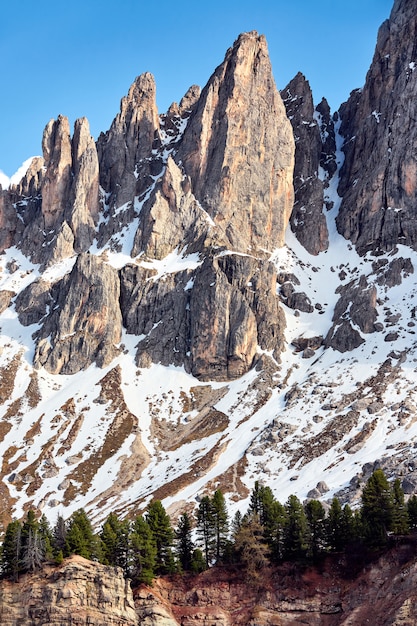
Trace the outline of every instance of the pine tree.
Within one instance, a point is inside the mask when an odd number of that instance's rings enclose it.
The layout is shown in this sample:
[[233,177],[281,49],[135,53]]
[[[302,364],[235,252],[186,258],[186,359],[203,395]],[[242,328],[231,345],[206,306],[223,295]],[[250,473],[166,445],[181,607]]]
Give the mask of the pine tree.
[[409,525],[410,529],[414,531],[417,530],[417,496],[413,494],[409,499],[407,503],[407,510],[409,522]]
[[65,554],[66,550],[67,525],[62,515],[58,515],[57,520],[53,528],[52,533],[52,546],[55,556],[59,553]]
[[211,502],[213,526],[214,526],[215,546],[215,554],[216,562],[219,563],[225,552],[228,540],[228,529],[229,531],[228,514],[225,499],[222,492],[220,490],[216,490],[212,498]]
[[118,517],[115,513],[110,513],[103,526],[100,536],[103,548],[103,562],[113,566],[121,567],[127,576],[129,562],[129,545],[130,525],[128,520],[120,521]]
[[197,534],[199,535],[203,550],[207,568],[209,566],[214,556],[215,546],[215,530],[213,518],[212,504],[209,496],[205,496],[201,499],[197,513]]
[[294,495],[290,495],[285,506],[286,516],[284,531],[284,557],[288,559],[296,559],[305,557],[308,545],[307,540],[307,531],[308,533],[307,519],[302,505],[298,498]]
[[185,511],[179,518],[176,533],[176,552],[183,571],[191,571],[194,551],[194,545],[192,539],[192,524],[189,516]]
[[200,573],[206,570],[207,568],[206,562],[204,556],[202,552],[198,547],[193,552],[191,564],[191,571],[196,574]]
[[[29,510],[22,526],[21,537],[20,559],[21,567],[24,571],[29,571],[33,572],[40,569],[45,559],[46,548],[44,538],[41,533],[40,525],[33,510]],[[44,521],[44,533],[46,536],[48,530]]]
[[252,491],[250,497],[250,501],[248,511],[248,515],[257,515],[261,524],[261,509],[262,505],[261,501],[262,497],[262,487],[260,481],[256,480]]
[[49,521],[43,513],[39,521],[39,532],[42,542],[44,553],[45,559],[49,559],[49,560],[53,558],[53,549],[52,545],[53,539],[51,527]]
[[324,551],[326,544],[325,521],[325,510],[320,501],[312,499],[308,501],[305,506],[305,511],[308,523],[308,550],[312,557],[313,561],[315,561],[320,553]]
[[90,520],[83,509],[79,509],[72,514],[69,521],[66,536],[66,545],[65,552],[66,556],[73,554],[77,554],[91,560],[94,559],[99,560],[99,549],[97,540],[94,536]]
[[155,539],[147,521],[142,516],[138,516],[134,521],[132,527],[132,531],[130,535],[130,547],[129,574],[134,584],[144,583],[151,584],[155,574],[157,559],[157,549]]
[[331,504],[326,522],[326,527],[327,541],[330,547],[333,551],[340,552],[345,548],[346,540],[344,530],[344,524],[342,507],[338,498],[334,497]]
[[149,506],[146,515],[146,520],[150,528],[155,541],[157,550],[156,567],[156,572],[160,574],[174,573],[175,569],[175,563],[172,548],[174,541],[174,532],[172,528],[170,519],[163,506],[160,500],[153,500]]
[[1,555],[1,564],[2,574],[16,582],[21,570],[21,562],[20,558],[21,548],[21,536],[22,528],[21,524],[17,519],[8,524],[3,541]]
[[25,538],[25,544],[22,548],[22,555],[21,559],[22,569],[25,571],[34,572],[39,569],[40,569],[45,559],[45,554],[43,542],[39,532],[30,528],[26,537]]
[[378,468],[371,476],[367,482],[362,492],[362,497],[361,516],[365,540],[371,545],[377,547],[383,546],[387,544],[388,533],[391,529],[393,521],[394,509],[394,503],[391,489],[387,479],[383,471]]
[[404,492],[401,487],[401,481],[397,478],[394,482],[392,487],[393,503],[393,517],[391,529],[394,534],[401,535],[406,535],[409,531],[409,520],[407,508],[405,501]]

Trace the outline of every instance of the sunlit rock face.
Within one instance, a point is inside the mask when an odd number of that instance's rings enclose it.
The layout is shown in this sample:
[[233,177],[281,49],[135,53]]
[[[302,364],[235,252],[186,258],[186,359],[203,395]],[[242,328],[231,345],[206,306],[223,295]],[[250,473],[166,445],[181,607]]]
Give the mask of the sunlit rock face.
[[273,78],[265,38],[253,32],[241,35],[226,55],[224,62],[217,68],[204,89],[184,134],[183,140],[176,157],[190,177],[194,195],[224,234],[229,246],[236,250],[249,251],[271,250],[283,244],[285,231],[293,205],[293,191],[294,141],[291,127]]

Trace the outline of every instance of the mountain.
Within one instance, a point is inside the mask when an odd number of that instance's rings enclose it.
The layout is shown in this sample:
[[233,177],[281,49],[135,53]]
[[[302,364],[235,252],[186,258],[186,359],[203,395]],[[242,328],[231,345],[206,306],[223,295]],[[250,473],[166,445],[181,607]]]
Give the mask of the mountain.
[[280,94],[276,89],[265,39],[254,31],[239,36],[203,89],[194,86],[164,114],[157,113],[154,78],[148,72],[136,78],[109,129],[93,141],[86,118],[77,120],[72,133],[64,115],[47,123],[42,140],[43,157],[32,159],[23,178],[0,191],[0,449],[1,453],[0,522],[3,526],[30,507],[43,511],[52,521],[83,506],[97,523],[113,510],[124,516],[142,511],[152,497],[160,498],[173,516],[204,494],[220,487],[233,510],[244,509],[255,479],[269,485],[281,502],[294,492],[297,496],[357,502],[364,483],[377,466],[391,476],[400,476],[406,494],[417,492],[415,449],[417,444],[416,351],[416,215],[417,169],[414,158],[417,75],[417,21],[412,0],[395,0],[390,18],[380,28],[375,54],[364,85],[333,115],[325,99],[315,107],[307,79],[299,73]]

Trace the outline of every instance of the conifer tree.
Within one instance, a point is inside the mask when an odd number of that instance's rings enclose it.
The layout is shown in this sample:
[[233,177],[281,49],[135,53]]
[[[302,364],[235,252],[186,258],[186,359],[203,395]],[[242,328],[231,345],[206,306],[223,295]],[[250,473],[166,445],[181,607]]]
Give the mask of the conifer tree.
[[284,557],[288,559],[297,559],[305,557],[308,545],[307,540],[307,531],[308,533],[307,519],[302,505],[299,499],[294,495],[290,495],[285,505],[286,515],[284,531]]
[[52,546],[55,556],[61,553],[63,556],[66,552],[66,543],[67,529],[67,525],[63,516],[59,514],[56,522],[53,528],[52,533]]
[[405,501],[404,492],[401,487],[401,481],[397,478],[394,482],[392,487],[393,501],[393,516],[391,529],[393,533],[400,535],[404,535],[408,533],[409,529],[409,520],[407,507]]
[[99,560],[99,549],[97,540],[94,535],[90,521],[86,513],[83,509],[79,509],[72,514],[69,521],[66,536],[66,547],[65,552],[66,556],[73,554],[77,554],[91,560],[94,559]]
[[228,518],[228,514],[225,499],[223,494],[220,490],[216,490],[211,501],[212,517],[214,529],[215,553],[216,561],[219,563],[225,552],[227,544],[229,527]]
[[[29,571],[33,572],[40,569],[45,559],[46,548],[44,539],[41,534],[40,525],[33,510],[29,510],[22,526],[21,537],[20,560],[21,568],[25,571]],[[44,522],[44,531],[47,535],[47,529]]]
[[377,469],[370,477],[362,491],[362,497],[361,516],[365,540],[371,545],[377,547],[383,546],[387,543],[388,533],[391,529],[393,521],[394,507],[392,491],[384,473],[381,469]]
[[43,513],[39,521],[39,533],[41,538],[44,551],[45,559],[51,559],[53,556],[53,549],[52,545],[53,539],[51,527],[49,521]]
[[324,551],[326,544],[325,521],[326,514],[323,506],[320,501],[313,499],[307,502],[305,506],[305,511],[308,523],[308,550],[312,557],[313,561],[315,561],[320,553],[320,552]]
[[192,565],[194,550],[194,545],[192,539],[192,525],[190,517],[185,511],[179,518],[176,533],[176,552],[183,571],[188,571],[192,569]]
[[207,568],[206,562],[202,551],[197,547],[193,552],[191,564],[191,571],[196,574],[200,573],[206,570]]
[[34,572],[39,569],[40,569],[45,559],[45,555],[44,546],[39,532],[30,528],[25,538],[25,543],[22,547],[22,551],[21,564],[24,571]]
[[155,539],[147,521],[142,516],[138,516],[134,521],[132,527],[132,531],[130,537],[130,551],[129,572],[130,576],[135,584],[143,583],[147,584],[151,584],[154,577],[157,563],[157,549]]
[[175,570],[175,563],[172,549],[174,541],[174,532],[171,523],[170,518],[166,512],[160,500],[153,500],[149,506],[146,515],[146,520],[150,528],[155,541],[157,551],[156,564],[156,572],[162,574],[173,573]]
[[104,524],[100,534],[103,550],[103,562],[113,566],[121,567],[127,576],[129,564],[129,543],[130,525],[128,520],[120,521],[118,517],[114,512],[110,514]]
[[202,496],[197,513],[197,532],[200,538],[207,568],[209,566],[214,556],[215,544],[215,530],[213,518],[213,512],[210,496]]
[[7,526],[2,546],[1,557],[1,566],[2,574],[16,582],[21,570],[21,562],[20,558],[21,548],[21,537],[22,527],[20,521],[14,520]]
[[346,544],[346,540],[344,530],[344,524],[342,507],[338,498],[334,497],[329,510],[326,522],[326,527],[327,541],[331,550],[338,552],[342,551]]
[[254,513],[249,513],[244,519],[240,528],[235,536],[235,548],[239,561],[245,569],[247,575],[252,581],[259,578],[261,570],[269,564],[268,555],[268,547],[264,539],[264,530],[259,521],[258,515]]
[[407,503],[407,514],[408,512],[409,525],[410,529],[414,531],[417,530],[417,497],[416,495],[412,495],[409,499]]

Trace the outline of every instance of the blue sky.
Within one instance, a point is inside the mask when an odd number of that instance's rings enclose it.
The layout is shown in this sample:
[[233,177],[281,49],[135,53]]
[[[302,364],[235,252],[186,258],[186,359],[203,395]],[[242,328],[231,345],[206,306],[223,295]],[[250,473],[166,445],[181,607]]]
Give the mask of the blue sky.
[[148,70],[154,74],[157,86],[157,101],[160,112],[164,112],[172,101],[178,101],[192,83],[203,86],[239,33],[255,29],[266,36],[277,86],[281,90],[298,71],[302,71],[310,82],[316,103],[325,95],[334,111],[346,99],[352,89],[362,86],[374,51],[378,27],[391,11],[393,0],[258,0],[213,0],[209,2],[121,0],[14,0],[6,0],[0,9],[0,62],[2,86],[0,104],[0,170],[11,176],[28,157],[40,154],[43,129],[49,120],[61,114],[68,116],[72,125],[77,117],[87,116],[93,137],[108,129],[119,108],[120,101],[137,75]]

